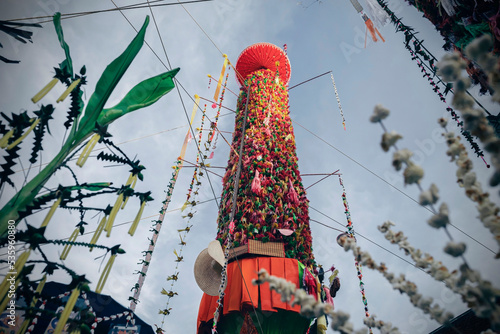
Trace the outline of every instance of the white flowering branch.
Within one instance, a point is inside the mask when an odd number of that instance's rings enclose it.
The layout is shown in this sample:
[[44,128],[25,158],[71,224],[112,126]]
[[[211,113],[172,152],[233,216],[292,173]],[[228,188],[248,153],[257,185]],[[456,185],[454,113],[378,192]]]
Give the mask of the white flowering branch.
[[388,133],[382,121],[383,119],[387,118],[390,113],[388,110],[380,105],[376,105],[373,114],[369,121],[380,124],[384,131],[381,145],[383,150],[387,152],[392,145],[396,150],[394,154],[392,163],[395,169],[399,172],[405,164],[406,167],[403,173],[405,184],[416,184],[420,191],[419,202],[422,206],[429,206],[430,210],[434,215],[427,221],[429,225],[438,229],[443,227],[450,241],[446,248],[447,253],[454,256],[460,256],[467,267],[468,265],[463,253],[465,252],[465,244],[461,243],[455,243],[447,228],[450,223],[448,206],[445,202],[440,205],[439,210],[434,209],[434,205],[439,199],[439,190],[435,184],[431,185],[429,190],[425,191],[422,188],[420,182],[424,175],[424,170],[410,160],[414,153],[407,149],[397,149],[396,141],[403,137],[395,132]]
[[[447,155],[451,157],[451,161],[454,161],[458,168],[456,173],[457,179],[457,183],[464,188],[466,196],[479,205],[476,207],[479,213],[479,218],[483,224],[493,235],[498,244],[500,245],[500,215],[499,217],[500,208],[490,200],[489,193],[483,190],[480,182],[477,181],[476,174],[473,170],[473,162],[468,156],[466,148],[460,141],[460,137],[451,132],[445,132],[444,135],[448,148]],[[445,131],[447,123],[445,119],[439,119],[439,123]],[[500,259],[500,250],[495,257]]]
[[[500,184],[500,140],[495,134],[493,127],[489,125],[484,113],[481,109],[474,108],[474,101],[466,92],[467,88],[471,85],[469,77],[462,77],[462,72],[465,68],[466,64],[457,53],[444,56],[441,61],[436,64],[438,68],[438,75],[442,76],[443,80],[454,83],[455,94],[451,104],[462,113],[465,128],[473,135],[477,136],[484,145],[484,149],[491,154],[491,162],[494,168],[494,172],[490,180],[490,185],[493,187]],[[477,63],[483,70],[488,78],[488,84],[492,87],[495,92],[492,98],[493,101],[500,102],[500,67],[499,58],[491,52],[493,45],[493,41],[490,35],[485,35],[476,39],[469,44],[465,51],[468,57]]]
[[[452,313],[446,312],[437,304],[431,305],[434,299],[430,297],[423,297],[418,291],[416,284],[410,281],[406,280],[405,275],[401,273],[398,278],[392,273],[387,271],[387,268],[384,263],[377,264],[368,252],[362,251],[353,238],[346,238],[339,241],[346,252],[352,250],[355,257],[361,264],[379,272],[386,278],[391,285],[393,289],[405,294],[410,298],[410,302],[416,307],[420,309],[425,313],[430,315],[431,318],[442,324],[454,317]],[[437,277],[442,277],[444,273],[449,274],[446,268],[439,261],[438,265],[432,268],[430,274]],[[402,233],[395,234],[387,228],[386,232],[395,243],[407,241]],[[389,226],[386,222],[381,228]]]
[[[258,278],[251,281],[255,285],[261,285],[268,282],[271,290],[281,295],[281,301],[291,303],[291,306],[300,305],[301,309],[300,314],[307,318],[317,318],[324,315],[331,317],[331,328],[334,330],[343,334],[365,334],[367,329],[354,330],[352,323],[347,320],[351,317],[347,313],[340,311],[335,312],[332,305],[318,301],[312,295],[308,295],[303,289],[297,289],[295,284],[279,277],[269,275],[265,269],[261,269],[258,273]],[[382,333],[399,334],[399,330],[389,322],[377,321],[373,315],[363,321],[369,327],[375,327],[381,330]],[[295,299],[291,302],[293,296]]]
[[[377,227],[391,243],[398,245],[400,249],[403,249],[406,255],[410,255],[418,267],[426,269],[429,274],[438,281],[443,281],[449,289],[461,295],[463,301],[469,305],[478,317],[489,318],[492,324],[493,329],[500,329],[500,307],[496,304],[496,300],[500,297],[500,290],[496,289],[490,282],[483,279],[478,271],[473,270],[464,264],[460,266],[459,270],[451,272],[439,261],[435,260],[429,253],[422,254],[422,251],[411,246],[403,232],[395,232],[390,229],[395,224],[389,221]],[[445,252],[453,256],[460,256],[465,250],[465,244],[461,243],[449,242],[445,248]]]

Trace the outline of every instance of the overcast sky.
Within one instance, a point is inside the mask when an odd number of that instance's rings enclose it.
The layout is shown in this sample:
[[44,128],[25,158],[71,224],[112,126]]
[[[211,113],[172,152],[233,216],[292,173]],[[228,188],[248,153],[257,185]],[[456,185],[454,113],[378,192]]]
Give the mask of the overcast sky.
[[[418,199],[419,192],[416,186],[403,186],[403,176],[391,167],[392,153],[384,153],[380,147],[382,128],[368,121],[375,105],[380,103],[392,111],[384,126],[403,134],[399,147],[415,151],[415,162],[424,167],[423,189],[436,182],[442,200],[449,204],[452,223],[465,233],[449,227],[453,238],[467,244],[466,260],[487,279],[497,281],[499,271],[491,250],[498,251],[497,244],[478,219],[475,207],[456,184],[456,166],[450,162],[436,119],[447,115],[446,105],[439,100],[404,46],[404,36],[389,23],[379,30],[387,42],[365,42],[365,25],[349,1],[251,1],[218,0],[185,6],[197,23],[178,5],[152,8],[171,66],[181,68],[177,78],[188,93],[181,89],[182,102],[175,88],[153,106],[130,114],[115,122],[108,128],[114,142],[131,157],[137,157],[146,168],[143,182],[138,182],[137,191],[151,190],[155,201],[148,203],[136,235],[131,238],[127,233],[130,223],[115,227],[110,238],[102,237],[101,242],[109,246],[121,244],[127,253],[118,257],[103,292],[110,295],[125,306],[137,279],[138,264],[149,243],[151,220],[156,219],[177,157],[188,128],[183,103],[190,114],[194,93],[210,100],[216,85],[208,86],[207,74],[218,77],[223,60],[220,50],[235,64],[239,53],[250,44],[267,41],[281,47],[286,43],[292,70],[290,86],[331,70],[334,75],[347,126],[344,130],[331,79],[325,76],[290,90],[290,104],[301,174],[330,173],[339,169],[342,174],[355,230],[373,242],[358,237],[359,246],[397,275],[401,273],[416,284],[423,296],[431,296],[446,310],[458,315],[467,309],[460,299],[428,275],[382,249],[377,244],[403,257],[397,246],[389,244],[376,227],[387,220],[393,221],[414,246],[430,253],[454,271],[460,263],[441,251],[448,240],[445,233],[427,226],[430,213],[409,198]],[[31,114],[38,108],[29,99],[53,77],[53,68],[65,58],[51,23],[44,23],[42,29],[34,29],[33,44],[22,44],[5,35],[0,35],[1,55],[22,61],[17,65],[0,63],[0,111],[8,114],[25,110]],[[196,257],[216,235],[217,206],[213,198],[221,195],[222,179],[210,174],[210,184],[205,177],[197,201],[213,200],[198,206],[183,254],[184,260],[179,267],[179,280],[173,288],[179,294],[171,299],[172,314],[166,318],[163,328],[169,333],[194,333],[201,291],[194,281],[193,266]],[[66,41],[70,48],[75,72],[86,64],[88,81],[83,99],[87,102],[104,67],[122,52],[136,33],[119,11],[83,16],[62,21]],[[165,308],[166,297],[160,294],[161,288],[170,289],[166,277],[174,273],[174,249],[180,250],[177,230],[187,226],[179,210],[167,213],[137,310],[137,315],[152,325],[162,323],[158,310]],[[342,286],[335,300],[336,309],[350,313],[356,329],[361,328],[364,314],[352,253],[346,253],[334,242],[339,232],[312,222],[313,248],[317,262],[328,268],[333,264],[339,269]],[[413,308],[407,296],[394,291],[381,274],[365,268],[363,272],[369,310],[381,320],[391,322],[405,333],[427,333],[440,325],[418,310]],[[12,1],[2,1],[1,20],[48,15],[114,8],[112,1],[71,2],[66,0]],[[342,231],[346,223],[338,178],[331,177],[308,189],[312,218]],[[145,44],[106,105],[113,106],[135,83],[168,70]],[[415,29],[429,51],[439,58],[444,54],[441,35],[416,10],[400,0],[392,0],[388,5],[408,25]],[[81,169],[74,166],[80,182],[113,181],[117,186],[128,178],[128,167],[111,167],[94,157]],[[73,248],[65,264],[88,277],[94,289],[100,274],[102,252]],[[69,101],[56,105],[55,119],[50,124],[51,134],[44,143],[43,162],[47,162],[59,149],[64,135],[63,126]],[[78,221],[79,216],[58,210],[46,232],[49,239],[68,238]],[[187,167],[181,171],[169,209],[178,209],[184,203],[193,170]],[[145,39],[164,64],[168,64],[155,25],[151,20]],[[225,167],[229,154],[228,145],[219,136],[212,166]],[[140,203],[130,200],[126,209],[119,213],[115,224],[126,223],[134,219]],[[490,172],[482,161],[469,151],[482,186],[486,189]],[[229,142],[234,126],[234,116],[226,110],[218,125]],[[133,9],[122,13],[139,29],[150,9]],[[61,171],[46,185],[51,188],[72,183],[71,174]],[[65,88],[59,85],[37,105],[53,103]],[[22,144],[21,160],[27,169],[31,150],[29,142]],[[236,108],[236,96],[227,90],[223,106],[232,109]],[[485,96],[478,98],[492,113],[497,114],[499,109]],[[100,217],[86,216],[87,231],[94,231]],[[231,70],[227,88],[238,94],[239,87]],[[54,258],[63,250],[59,247],[45,245],[44,250]],[[187,161],[196,161],[196,151],[192,140],[186,156]],[[30,218],[29,223],[37,227],[45,215],[44,211]],[[0,205],[4,204],[14,193],[8,186],[2,193]],[[93,204],[104,207],[116,199],[111,196]],[[320,177],[304,176],[304,186],[312,185]],[[51,279],[67,282],[69,278],[59,273]],[[23,182],[23,171],[14,175],[19,185]],[[214,117],[216,110],[208,104],[208,116]],[[198,128],[202,116],[199,112],[193,126]],[[498,204],[498,190],[492,190],[491,195]],[[89,242],[92,234],[87,234],[78,240]],[[134,2],[114,1],[120,7]],[[223,169],[213,169],[214,173],[223,174]],[[472,240],[469,236],[480,241],[485,247]],[[449,128],[458,131],[451,121]]]

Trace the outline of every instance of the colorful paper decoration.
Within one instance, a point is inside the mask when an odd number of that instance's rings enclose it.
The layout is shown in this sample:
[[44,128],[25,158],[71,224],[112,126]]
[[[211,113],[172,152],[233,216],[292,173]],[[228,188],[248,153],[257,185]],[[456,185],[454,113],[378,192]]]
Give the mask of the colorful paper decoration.
[[[295,153],[295,143],[288,108],[288,94],[284,83],[280,80],[276,83],[276,73],[270,70],[261,70],[254,73],[245,80],[250,87],[248,109],[248,129],[246,133],[240,182],[243,186],[238,191],[235,218],[236,227],[232,243],[227,243],[228,229],[234,178],[238,159],[237,153],[241,139],[241,130],[247,95],[245,90],[241,91],[238,103],[235,131],[227,169],[223,181],[224,186],[218,220],[218,239],[224,247],[228,245],[236,247],[247,243],[247,239],[256,239],[264,242],[273,241],[284,241],[287,257],[299,259],[308,266],[314,263],[310,244],[312,239],[309,228],[308,205],[297,164],[297,157]],[[258,195],[252,191],[250,186],[257,171],[261,177],[261,191]],[[289,237],[282,235],[277,229],[292,229],[296,232]],[[263,128],[270,129],[268,134]]]
[[[309,267],[314,267],[315,263],[311,246],[312,240],[309,226],[308,203],[298,169],[294,135],[288,108],[288,84],[291,72],[288,58],[284,52],[276,46],[266,43],[258,43],[245,49],[240,56],[236,66],[237,78],[242,86],[238,100],[235,127],[228,165],[223,180],[223,190],[219,212],[217,238],[224,249],[225,263],[222,269],[222,277],[218,296],[213,313],[212,333],[216,333],[224,295],[229,298],[225,291],[228,280],[227,268],[230,248],[248,244],[249,240],[256,240],[265,243],[272,241],[284,242],[285,248],[285,256],[302,262]],[[239,278],[233,284],[247,284],[246,280]],[[207,301],[202,300],[203,307]],[[280,233],[280,229],[288,232]],[[258,303],[258,298],[252,301]]]
[[[346,193],[342,178],[339,174],[339,182],[342,188],[343,193],[342,194],[342,199],[345,211],[347,222],[347,232],[350,238],[355,238],[355,234],[351,218],[351,214],[349,209],[349,205],[347,201]],[[367,299],[366,298],[364,285],[361,265],[355,256],[355,266],[357,274],[359,281],[360,290],[362,297],[362,301],[364,305],[365,317],[368,319],[370,316]],[[367,325],[369,329],[369,333],[372,334],[373,332],[372,328]]]
[[335,93],[336,98],[338,103],[339,108],[342,119],[342,124],[344,128],[345,131],[346,129],[346,127],[345,120],[342,108],[339,97],[335,82],[332,71],[330,72],[333,85]]

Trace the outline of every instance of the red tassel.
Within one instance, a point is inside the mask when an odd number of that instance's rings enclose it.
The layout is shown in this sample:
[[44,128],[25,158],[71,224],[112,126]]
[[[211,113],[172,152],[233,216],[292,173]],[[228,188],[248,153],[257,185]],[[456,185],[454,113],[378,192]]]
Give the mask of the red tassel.
[[383,42],[385,42],[384,38],[383,38],[378,30],[374,25],[372,21],[368,18],[365,22],[367,28],[371,35],[373,41],[376,42],[378,41],[376,34],[378,34],[380,38]]
[[261,191],[261,181],[260,174],[258,170],[256,170],[254,179],[253,180],[251,186],[251,190],[255,193],[259,195]]
[[289,178],[289,189],[288,196],[290,200],[293,204],[299,204],[299,201],[297,193],[295,189],[291,180]]

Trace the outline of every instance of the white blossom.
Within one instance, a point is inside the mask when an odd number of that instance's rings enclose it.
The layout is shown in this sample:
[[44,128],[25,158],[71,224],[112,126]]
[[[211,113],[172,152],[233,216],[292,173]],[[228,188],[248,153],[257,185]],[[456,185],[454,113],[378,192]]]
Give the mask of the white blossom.
[[382,136],[382,140],[381,145],[382,149],[386,152],[388,152],[391,146],[393,146],[397,141],[398,140],[402,138],[402,136],[395,131],[390,131],[392,132],[385,132]]
[[405,254],[408,255],[412,253],[415,249],[416,248],[412,247],[410,243],[406,240],[402,241],[401,240],[398,244],[399,248],[404,250]]
[[438,123],[441,127],[446,128],[448,121],[448,119],[446,118],[442,118],[444,117],[438,119]]
[[435,228],[439,228],[444,227],[449,223],[449,212],[448,207],[446,203],[442,203],[439,209],[439,213],[438,213],[434,215],[427,221],[429,225]]
[[448,81],[455,81],[461,74],[462,69],[465,69],[466,64],[465,63],[458,52],[451,54],[447,54],[443,56],[442,60],[437,63],[436,66],[438,69],[437,74],[442,77],[443,80]]
[[458,157],[465,147],[459,142],[455,141],[455,142],[448,146],[448,150],[446,152],[447,155],[451,157],[451,160],[449,161],[455,161],[455,158]]
[[415,164],[410,164],[405,170],[403,174],[404,176],[404,180],[405,184],[409,184],[418,183],[423,178],[424,174],[424,170],[419,166]]
[[430,268],[430,272],[431,276],[435,278],[436,280],[440,281],[444,280],[450,276],[450,274],[448,270],[440,261],[435,261],[437,262],[433,262]]
[[380,232],[384,233],[390,230],[391,226],[395,226],[395,224],[394,223],[390,221],[386,221],[381,225],[377,227]]
[[406,149],[402,149],[397,151],[393,154],[393,159],[392,164],[398,172],[402,167],[403,163],[408,164],[410,159],[413,155],[413,154],[410,150]]
[[432,183],[429,189],[429,190],[421,192],[420,196],[419,197],[419,203],[424,206],[432,204],[435,204],[439,199],[438,191],[439,193],[439,191],[437,187],[434,183]]
[[377,104],[374,109],[373,113],[370,118],[370,121],[374,123],[376,123],[386,118],[387,118],[390,113],[390,111],[386,108],[381,105],[382,104]]
[[498,59],[492,54],[490,52],[493,47],[493,40],[491,36],[487,34],[475,39],[466,46],[465,52],[467,56],[471,58],[477,62],[485,72],[490,72],[494,71],[497,65]]
[[465,252],[466,248],[466,244],[462,242],[455,242],[451,241],[446,244],[446,245],[444,249],[444,252],[454,257],[456,257],[460,256]]

